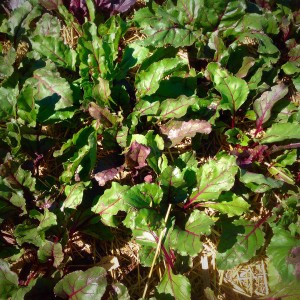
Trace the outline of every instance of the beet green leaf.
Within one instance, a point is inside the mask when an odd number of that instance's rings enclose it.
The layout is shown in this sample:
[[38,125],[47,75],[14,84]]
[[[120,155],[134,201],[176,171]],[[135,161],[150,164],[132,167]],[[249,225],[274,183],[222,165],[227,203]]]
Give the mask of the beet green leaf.
[[234,183],[234,179],[238,169],[235,158],[232,156],[227,155],[223,155],[220,159],[216,160],[211,160],[207,163],[200,167],[197,173],[197,186],[193,191],[188,201],[185,205],[185,208],[187,208],[196,202],[203,201],[208,201],[213,200],[218,198],[222,191],[228,191],[232,187]]
[[68,274],[59,281],[54,288],[54,293],[59,297],[63,299],[77,300],[94,299],[101,299],[101,298],[105,292],[107,284],[106,277],[106,272],[104,268],[100,267],[93,267],[85,271],[76,271]]
[[189,281],[185,276],[181,275],[177,275],[173,274],[171,268],[167,267],[167,268],[160,283],[157,288],[158,293],[163,297],[168,298],[170,295],[173,296],[172,299],[179,300],[187,300],[191,299],[191,285]]
[[263,231],[252,222],[245,220],[239,219],[241,220],[236,220],[231,224],[226,224],[224,225],[220,243],[218,246],[218,253],[216,259],[217,264],[218,268],[224,270],[232,268],[238,265],[246,262],[256,255],[256,251],[262,247],[264,243],[264,235]]

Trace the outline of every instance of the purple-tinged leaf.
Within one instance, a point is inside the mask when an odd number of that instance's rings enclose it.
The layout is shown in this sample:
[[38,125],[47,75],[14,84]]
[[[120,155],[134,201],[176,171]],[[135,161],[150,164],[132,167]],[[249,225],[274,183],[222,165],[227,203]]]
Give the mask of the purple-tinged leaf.
[[117,167],[119,168],[113,168],[109,169],[99,172],[94,175],[95,180],[98,182],[99,186],[103,186],[108,182],[114,179],[114,178],[123,168],[121,167]]
[[135,4],[136,0],[96,0],[95,3],[96,9],[101,10],[107,10],[111,12],[111,14],[118,13],[122,13],[127,11],[128,10]]
[[85,18],[88,14],[88,11],[85,0],[63,0],[63,1],[65,5],[72,13],[77,19],[81,25],[84,21],[84,16]]
[[184,121],[171,121],[164,125],[162,125],[160,129],[162,133],[168,136],[172,143],[171,146],[174,146],[180,143],[184,138],[189,137],[193,137],[198,133],[209,134],[211,131],[211,126],[207,121],[203,120],[191,120],[186,122]]
[[76,271],[68,274],[62,279],[58,282],[54,288],[54,293],[59,297],[63,299],[76,300],[101,299],[106,289],[107,284],[106,275],[106,270],[101,267],[93,267],[85,271]]
[[262,125],[267,121],[268,121],[271,115],[271,110],[275,103],[282,99],[288,92],[288,87],[282,83],[271,88],[271,91],[267,91],[262,94],[261,97],[255,100],[253,106],[255,112],[257,116],[256,127],[257,125],[256,133],[260,132],[262,129]]
[[140,169],[141,168],[145,166],[147,166],[147,164],[146,160],[151,151],[151,149],[150,148],[135,141],[131,144],[131,145],[128,151],[125,155],[126,166],[130,168]]
[[23,5],[22,4],[27,0],[8,0],[4,1],[4,4],[6,4],[8,8],[8,9],[13,10],[14,10],[19,7]]
[[173,296],[172,299],[179,300],[187,300],[191,299],[191,285],[189,281],[185,276],[178,274],[179,275],[174,275],[170,267],[168,265],[160,283],[157,288],[158,293],[163,297],[167,299],[171,296]]
[[92,212],[100,215],[103,223],[109,226],[115,227],[119,225],[119,221],[116,216],[119,211],[127,211],[130,207],[125,200],[125,193],[129,190],[129,186],[123,186],[113,181],[111,188],[106,190],[103,195],[99,197],[99,196],[95,199],[95,203],[92,208]]
[[195,209],[191,214],[185,225],[184,231],[176,226],[169,236],[170,247],[183,256],[189,256],[193,257],[199,254],[202,249],[202,243],[200,240],[201,236],[205,234],[208,235],[210,234],[210,227],[215,223],[212,219],[205,214]]
[[62,0],[39,0],[39,3],[47,9],[50,10],[57,10],[59,5],[62,5],[63,4]]
[[211,160],[200,168],[197,173],[197,185],[190,197],[189,201],[185,204],[184,208],[187,208],[196,202],[203,201],[207,201],[217,199],[220,195],[222,191],[228,191],[233,185],[235,180],[235,176],[238,170],[235,157],[226,155],[224,155],[218,160]]
[[50,241],[46,241],[44,245],[39,248],[38,253],[38,258],[42,263],[46,263],[49,259],[51,259],[53,263],[53,266],[57,268],[62,262],[64,258],[64,254],[62,250],[62,245],[59,243],[55,243]]
[[116,117],[106,108],[99,107],[96,103],[90,101],[88,110],[90,115],[106,127],[110,127],[116,123]]

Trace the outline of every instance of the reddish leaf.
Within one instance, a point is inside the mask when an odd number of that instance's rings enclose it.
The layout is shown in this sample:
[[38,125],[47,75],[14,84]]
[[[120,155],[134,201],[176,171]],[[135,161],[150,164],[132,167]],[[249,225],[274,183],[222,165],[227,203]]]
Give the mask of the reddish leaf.
[[193,137],[197,134],[195,133],[200,133],[209,134],[211,131],[211,126],[207,121],[201,120],[191,120],[187,122],[183,121],[172,121],[160,127],[162,133],[168,136],[169,139],[171,140],[172,144],[171,146],[174,146],[180,143],[184,138],[189,137]]
[[117,167],[119,168],[113,168],[109,169],[96,173],[94,177],[97,182],[98,182],[99,186],[103,186],[107,183],[106,182],[113,180],[116,175],[124,168],[120,167]]
[[151,151],[150,148],[135,141],[131,144],[131,145],[128,151],[125,156],[125,159],[127,167],[132,168],[139,169],[147,165],[146,160]]

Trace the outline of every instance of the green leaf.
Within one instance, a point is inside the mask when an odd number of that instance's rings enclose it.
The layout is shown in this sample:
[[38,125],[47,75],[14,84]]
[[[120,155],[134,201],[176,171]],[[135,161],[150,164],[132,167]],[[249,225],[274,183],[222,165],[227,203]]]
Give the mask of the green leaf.
[[0,262],[0,298],[1,300],[5,300],[10,298],[14,292],[14,291],[18,289],[18,278],[17,274],[11,271],[10,272],[9,264],[5,261],[1,259]]
[[179,274],[180,275],[174,275],[171,269],[167,268],[160,283],[157,287],[157,290],[159,294],[163,297],[167,298],[173,295],[172,299],[181,300],[187,300],[191,299],[191,285],[188,279],[184,276]]
[[36,27],[33,33],[33,36],[39,35],[44,37],[45,36],[49,36],[57,38],[60,38],[61,34],[61,25],[59,19],[55,16],[52,15],[48,13],[44,13],[38,22],[37,21]]
[[298,123],[275,123],[269,128],[267,130],[261,141],[261,143],[271,143],[283,141],[291,139],[300,139],[300,128]]
[[197,186],[194,190],[190,197],[189,201],[185,205],[185,209],[191,205],[196,202],[203,201],[207,201],[217,199],[220,195],[222,191],[228,191],[233,186],[234,182],[235,176],[238,170],[235,157],[227,155],[223,155],[220,159],[216,160],[211,160],[207,163],[200,167],[197,173]]
[[54,243],[50,241],[46,241],[39,249],[37,253],[38,257],[38,258],[42,263],[46,263],[49,259],[53,260],[53,266],[57,268],[62,262],[64,258],[64,254],[62,249],[62,245],[59,243]]
[[106,277],[106,270],[101,267],[93,267],[85,271],[78,271],[72,272],[68,274],[55,285],[54,289],[54,293],[59,297],[63,299],[76,300],[101,299],[105,292],[107,284]]
[[198,102],[199,98],[195,96],[189,97],[183,95],[175,99],[170,99],[164,100],[161,104],[159,108],[159,115],[162,120],[165,120],[173,118],[178,118],[176,119],[183,117],[186,113],[188,108]]
[[201,207],[208,207],[216,210],[222,213],[222,214],[226,214],[229,216],[227,217],[239,216],[243,214],[244,213],[249,211],[250,205],[241,197],[231,192],[225,192],[218,198],[218,202],[207,202],[201,203]]
[[141,183],[143,184],[138,184],[129,189],[126,193],[124,199],[125,197],[125,202],[129,205],[137,209],[152,207],[153,205],[156,206],[160,203],[162,199],[163,193],[162,189],[156,184],[152,183]]
[[271,189],[278,188],[282,187],[283,183],[282,181],[276,180],[269,177],[267,177],[262,174],[249,172],[244,170],[241,170],[241,172],[240,181],[244,183],[246,187],[247,187],[256,193],[263,193]]
[[158,90],[160,82],[163,79],[168,75],[172,74],[175,71],[181,69],[185,65],[184,61],[178,58],[166,58],[154,63],[148,68],[137,73],[136,77],[135,84],[137,91],[138,96],[141,97],[155,93]]
[[21,245],[24,243],[30,243],[35,245],[39,247],[42,246],[45,240],[45,231],[51,227],[57,224],[57,219],[55,214],[46,209],[45,210],[43,215],[37,211],[30,211],[30,217],[39,221],[38,227],[34,222],[25,222],[16,226],[15,228],[14,235],[18,244]]
[[256,62],[255,58],[247,56],[243,58],[243,62],[241,67],[235,75],[237,77],[242,78],[246,77],[248,73],[252,66],[254,66],[255,62]]
[[85,188],[85,184],[83,182],[79,182],[73,185],[67,185],[64,190],[66,197],[66,198],[63,203],[61,208],[62,212],[65,208],[70,208],[74,209],[79,205],[80,205],[82,201]]
[[53,36],[46,36],[36,35],[31,39],[31,43],[34,50],[41,54],[43,56],[51,60],[60,66],[75,71],[75,67],[77,55],[76,51],[72,49],[67,45],[66,46],[62,40]]
[[9,119],[15,116],[15,112],[17,101],[17,94],[18,92],[16,88],[15,89],[9,88],[0,87],[0,96],[1,100],[0,113],[0,119],[4,121]]
[[249,90],[246,82],[242,79],[228,74],[226,70],[220,68],[220,66],[216,63],[210,63],[207,67],[207,71],[208,71],[214,84],[216,90],[221,94],[222,98],[221,103],[220,101],[221,108],[230,110],[233,115],[236,112],[246,100],[249,92]]
[[185,256],[189,255],[193,257],[199,254],[202,249],[202,243],[200,239],[202,235],[209,235],[211,231],[210,230],[211,226],[215,223],[212,219],[205,214],[197,210],[195,210],[190,214],[189,218],[186,223],[183,231],[179,227],[175,227],[171,233],[168,238],[169,240],[170,247],[178,252],[180,255]]
[[296,265],[290,262],[296,257],[292,257],[291,253],[294,248],[300,246],[300,242],[296,238],[292,236],[290,232],[283,229],[284,228],[276,227],[273,230],[273,236],[269,245],[266,251],[269,259],[268,262],[268,268],[269,284],[271,291],[271,296],[278,297],[289,295],[293,295],[299,293],[299,280],[295,276],[295,271]]
[[[199,9],[199,5],[193,0],[187,1],[178,1],[177,7],[171,4],[171,9],[166,9],[162,8],[157,5],[153,5],[152,9],[148,8],[139,9],[134,16],[134,21],[138,26],[143,28],[142,32],[147,36],[141,43],[142,45],[147,46],[151,45],[155,47],[162,47],[166,45],[171,45],[175,47],[186,46],[192,45],[196,40],[200,33],[193,29],[194,19],[198,13]],[[175,11],[181,10],[179,14]]]
[[263,231],[254,224],[246,220],[235,220],[232,224],[228,223],[224,224],[220,242],[218,246],[218,251],[216,259],[217,265],[219,269],[224,270],[230,269],[240,264],[248,262],[250,259],[256,255],[256,251],[262,247],[264,243],[264,235]]
[[27,85],[27,86],[23,87],[18,97],[17,113],[20,118],[27,123],[29,127],[35,127],[36,125],[37,111],[35,106],[34,91],[31,86]]
[[106,190],[102,196],[95,198],[94,203],[91,209],[93,212],[100,215],[103,223],[109,226],[115,227],[119,225],[119,221],[117,215],[119,211],[123,211],[127,212],[130,207],[126,200],[125,193],[130,189],[129,186],[123,186],[113,181],[111,188]]
[[13,64],[15,63],[16,57],[16,52],[14,48],[12,46],[5,55],[0,55],[0,79],[2,80],[6,78],[7,78],[13,74],[14,70]]

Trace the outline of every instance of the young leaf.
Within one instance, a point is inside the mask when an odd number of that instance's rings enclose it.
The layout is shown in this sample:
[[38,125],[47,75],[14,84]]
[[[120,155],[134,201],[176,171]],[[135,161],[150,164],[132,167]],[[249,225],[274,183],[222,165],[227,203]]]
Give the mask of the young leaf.
[[175,227],[169,236],[168,236],[170,247],[176,251],[183,256],[189,256],[193,257],[199,254],[202,249],[202,243],[200,239],[202,235],[209,235],[211,226],[215,223],[213,220],[205,214],[197,210],[196,210],[191,213],[189,218],[185,225],[184,231],[179,228]]
[[106,270],[101,267],[93,267],[85,271],[76,271],[68,274],[62,279],[58,282],[54,288],[54,293],[59,297],[63,299],[76,300],[97,299],[101,299],[105,291],[107,286],[106,275]]
[[174,275],[170,267],[167,266],[167,268],[160,283],[157,287],[157,290],[160,295],[166,299],[171,295],[172,299],[179,300],[187,300],[191,299],[191,285],[188,279],[184,276],[179,274],[180,275]]
[[94,176],[95,180],[98,182],[99,186],[103,186],[108,182],[114,179],[115,176],[120,173],[123,168],[124,167],[119,167],[117,168],[112,168],[99,172],[97,172]]
[[208,201],[213,200],[218,198],[222,191],[228,191],[233,186],[234,182],[234,178],[238,170],[236,163],[236,159],[232,156],[224,155],[218,160],[211,160],[207,163],[202,166],[197,173],[197,186],[191,195],[189,200],[184,207],[187,208],[195,202],[204,201]]
[[50,241],[46,241],[45,244],[40,247],[37,254],[38,254],[38,258],[42,263],[46,263],[48,260],[49,259],[53,260],[53,266],[57,268],[60,265],[64,258],[64,254],[62,250],[62,245],[59,243],[54,243]]
[[256,131],[258,132],[262,129],[262,125],[270,118],[271,114],[271,110],[275,103],[277,102],[285,96],[288,92],[288,87],[285,85],[281,83],[271,88],[271,91],[267,91],[262,94],[259,98],[255,100],[253,104],[253,108],[257,116],[256,124],[257,128]]
[[231,224],[225,222],[223,229],[216,259],[217,265],[219,269],[224,270],[230,269],[240,264],[248,261],[255,256],[257,250],[263,246],[264,242],[264,232],[253,223],[245,220],[240,219],[235,221]]
[[119,222],[116,216],[119,211],[126,211],[130,208],[128,204],[125,199],[125,193],[129,190],[129,186],[122,186],[114,181],[111,188],[106,190],[102,196],[98,197],[94,200],[94,204],[91,209],[93,212],[100,215],[103,222],[104,223],[109,226],[116,227],[119,223]]
[[17,274],[11,271],[7,262],[1,259],[0,262],[0,299],[9,299],[12,295],[18,288],[18,278]]
[[147,95],[151,95],[157,91],[159,87],[160,81],[166,77],[166,76],[171,74],[175,71],[181,69],[185,64],[184,60],[177,58],[166,58],[154,63],[151,66],[145,70],[143,70],[136,75],[135,85],[137,90],[137,96],[142,97]]
[[246,100],[249,92],[249,89],[246,82],[242,79],[228,74],[228,72],[223,69],[216,63],[210,63],[207,67],[207,71],[208,71],[214,84],[216,90],[221,94],[222,98],[220,104],[223,109],[229,109],[233,115],[241,106]]
[[171,121],[166,124],[161,126],[160,129],[162,133],[168,136],[172,143],[171,142],[171,147],[176,145],[180,143],[184,138],[189,137],[193,137],[198,133],[209,134],[211,131],[211,126],[207,121],[203,120],[191,120],[186,122],[182,121]]

